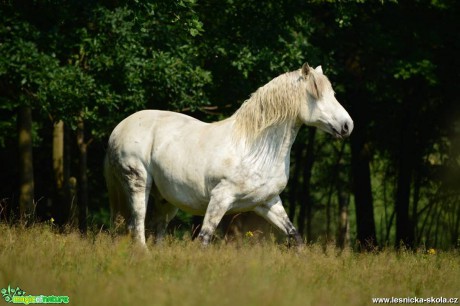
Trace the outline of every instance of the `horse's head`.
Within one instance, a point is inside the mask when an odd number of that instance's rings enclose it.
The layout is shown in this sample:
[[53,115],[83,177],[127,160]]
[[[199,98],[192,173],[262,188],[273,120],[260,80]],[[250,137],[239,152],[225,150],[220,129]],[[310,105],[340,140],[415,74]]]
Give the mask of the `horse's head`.
[[353,121],[348,113],[336,99],[331,83],[323,73],[321,65],[314,69],[308,66],[308,64],[304,64],[301,70],[303,81],[306,82],[307,97],[306,102],[302,104],[299,115],[300,119],[304,124],[316,127],[332,135],[337,138],[341,138],[348,137],[351,133],[353,129]]

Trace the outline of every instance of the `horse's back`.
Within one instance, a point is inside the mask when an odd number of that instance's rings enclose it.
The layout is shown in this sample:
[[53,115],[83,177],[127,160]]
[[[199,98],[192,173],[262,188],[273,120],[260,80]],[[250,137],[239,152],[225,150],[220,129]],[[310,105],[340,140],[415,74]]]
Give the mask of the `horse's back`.
[[205,123],[186,115],[174,112],[157,110],[144,110],[135,113],[127,117],[117,125],[110,136],[109,143],[120,140],[125,141],[127,140],[119,138],[128,137],[137,138],[136,136],[144,137],[155,132],[154,129],[159,128],[172,128],[176,125],[190,124],[197,125],[204,125]]
[[128,158],[132,155],[147,162],[151,156],[152,150],[156,145],[160,146],[168,137],[173,136],[175,132],[181,127],[185,125],[190,126],[202,126],[206,124],[191,117],[179,113],[156,110],[144,110],[135,113],[122,120],[114,129],[109,139],[108,149],[109,153],[121,154],[123,157]]

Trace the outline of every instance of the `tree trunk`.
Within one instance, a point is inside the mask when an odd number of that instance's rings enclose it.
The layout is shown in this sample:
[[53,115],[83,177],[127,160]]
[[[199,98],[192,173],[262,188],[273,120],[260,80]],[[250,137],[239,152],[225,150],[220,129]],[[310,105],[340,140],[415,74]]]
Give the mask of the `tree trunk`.
[[64,180],[64,125],[63,121],[59,121],[54,124],[53,129],[53,145],[52,152],[53,166],[54,180],[55,186],[57,190],[61,190],[63,188]]
[[77,143],[79,151],[78,180],[77,178],[78,186],[77,191],[78,211],[79,229],[82,234],[86,234],[87,228],[87,218],[88,196],[88,190],[87,167],[87,143],[85,142],[84,131],[85,131],[83,118],[80,118],[77,127]]
[[415,174],[414,185],[413,199],[412,214],[413,233],[414,243],[419,243],[420,241],[420,237],[418,232],[418,228],[417,226],[419,222],[418,213],[418,207],[420,196],[420,191],[422,182],[422,177],[420,173],[420,171],[421,173],[420,166],[419,167]]
[[409,155],[406,148],[404,148],[400,156],[399,169],[397,181],[397,189],[395,202],[396,222],[396,247],[403,245],[410,247],[412,247],[414,238],[412,224],[409,214],[410,199],[412,172],[411,160],[413,157]]
[[71,137],[71,132],[70,128],[66,125],[64,125],[64,188],[63,197],[64,195],[63,204],[63,210],[62,217],[63,223],[68,223],[66,224],[72,225],[72,205],[74,197],[75,192],[72,193],[72,187],[70,174],[72,145],[71,147],[72,140]]
[[330,183],[330,187],[328,191],[328,197],[326,209],[326,240],[329,241],[332,239],[331,230],[331,226],[332,220],[331,216],[332,206],[332,197],[334,188],[337,188],[339,193],[339,201],[340,199],[340,187],[342,183],[340,180],[340,168],[342,156],[345,148],[345,142],[343,142],[340,151],[338,152],[337,159],[331,172]]
[[337,245],[341,250],[349,246],[349,242],[350,238],[349,233],[349,196],[347,192],[339,190],[338,194],[339,212],[339,219],[338,234]]
[[351,138],[351,152],[352,156],[351,160],[353,180],[353,188],[355,203],[358,247],[361,250],[372,250],[377,244],[376,232],[373,209],[373,201],[371,185],[370,168],[370,154],[367,145],[364,141],[364,137],[357,128]]
[[55,216],[56,222],[61,225],[68,222],[69,210],[68,190],[69,186],[68,182],[69,174],[68,169],[69,165],[66,161],[66,154],[70,153],[65,148],[65,127],[63,121],[57,121],[53,127],[53,141],[52,156],[53,164],[54,184],[53,207],[53,216]]
[[[411,96],[403,100],[402,113],[401,133],[398,169],[397,187],[395,203],[396,221],[396,247],[403,245],[413,248],[414,236],[413,224],[409,214],[410,204],[410,199],[412,176],[414,168],[414,162],[417,158],[415,147],[415,136],[416,138],[415,128],[414,105],[421,99],[420,94],[420,90],[412,92]],[[411,88],[423,88],[416,79],[412,84]]]
[[289,190],[289,213],[288,215],[290,220],[294,220],[296,212],[296,208],[298,203],[298,187],[300,182],[300,178],[302,159],[303,145],[299,143],[294,149],[295,156],[294,157],[294,170],[290,179]]
[[311,189],[310,187],[312,170],[314,162],[315,155],[314,154],[314,144],[316,132],[316,129],[310,127],[308,131],[309,134],[308,137],[307,151],[305,161],[305,166],[303,175],[304,191],[302,194],[303,196],[303,200],[301,203],[298,219],[298,229],[301,234],[305,234],[305,227],[306,229],[306,239],[307,243],[312,242],[312,228],[311,224],[312,214]]
[[20,218],[26,221],[33,217],[34,209],[34,179],[33,160],[32,137],[32,111],[30,107],[24,106],[18,108],[17,127],[18,131],[19,179],[19,210]]

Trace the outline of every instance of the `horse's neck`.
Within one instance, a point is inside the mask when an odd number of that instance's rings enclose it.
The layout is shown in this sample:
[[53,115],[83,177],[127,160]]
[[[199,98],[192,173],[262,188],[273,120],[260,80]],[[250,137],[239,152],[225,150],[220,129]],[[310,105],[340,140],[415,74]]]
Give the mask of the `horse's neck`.
[[282,124],[268,128],[258,138],[251,146],[247,148],[247,156],[262,167],[272,167],[278,165],[283,165],[287,162],[289,162],[289,157],[291,148],[301,125],[297,122],[286,122]]

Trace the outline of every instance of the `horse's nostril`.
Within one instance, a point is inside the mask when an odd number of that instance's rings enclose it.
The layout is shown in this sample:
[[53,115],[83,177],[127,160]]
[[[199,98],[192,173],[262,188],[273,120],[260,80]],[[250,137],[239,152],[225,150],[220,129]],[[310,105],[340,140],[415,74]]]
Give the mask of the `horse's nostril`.
[[349,124],[345,123],[342,128],[342,134],[347,133],[349,129],[348,125]]

